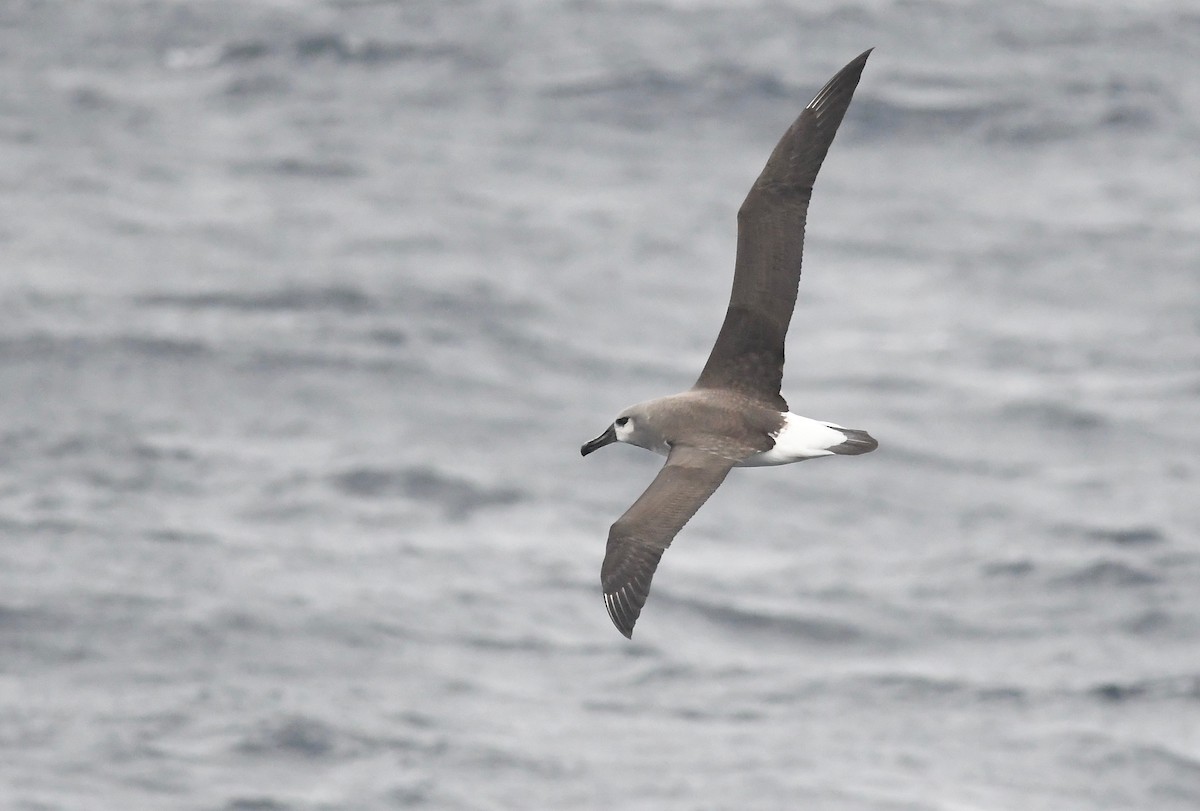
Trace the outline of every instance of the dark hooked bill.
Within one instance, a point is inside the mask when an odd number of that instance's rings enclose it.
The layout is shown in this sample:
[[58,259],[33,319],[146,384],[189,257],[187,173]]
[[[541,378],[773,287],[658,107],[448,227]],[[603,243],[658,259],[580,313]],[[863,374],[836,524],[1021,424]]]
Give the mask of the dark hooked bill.
[[615,425],[610,425],[602,434],[584,444],[581,448],[581,455],[585,456],[594,451],[600,448],[617,441],[615,429]]

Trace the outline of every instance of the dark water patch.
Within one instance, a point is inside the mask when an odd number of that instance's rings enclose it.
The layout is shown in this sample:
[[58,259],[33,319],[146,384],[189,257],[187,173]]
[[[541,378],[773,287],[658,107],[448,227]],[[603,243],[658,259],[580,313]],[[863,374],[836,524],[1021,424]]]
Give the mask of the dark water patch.
[[971,685],[961,680],[906,673],[880,674],[853,679],[859,688],[874,693],[883,693],[893,698],[905,700],[925,700],[952,697],[963,697],[975,691]]
[[1014,686],[989,686],[977,688],[976,695],[979,700],[985,702],[1017,702],[1024,701],[1027,697],[1027,691]]
[[95,451],[103,451],[110,452],[118,450],[127,451],[127,446],[123,447],[125,438],[103,433],[94,434],[88,433],[75,433],[50,444],[44,449],[47,457],[58,460],[87,455]]
[[957,704],[967,701],[993,703],[1016,703],[1024,701],[1027,697],[1026,690],[1012,685],[980,685],[965,680],[915,674],[904,673],[873,675],[860,680],[854,680],[860,689],[887,695],[890,699],[904,701],[927,701],[950,700]]
[[238,609],[224,609],[215,612],[204,621],[193,626],[192,631],[198,638],[217,640],[230,636],[248,635],[277,636],[281,631],[280,625],[261,615]]
[[1098,129],[1119,130],[1129,132],[1141,132],[1154,130],[1176,115],[1180,107],[1176,90],[1156,78],[1134,78],[1109,74],[1074,78],[1064,84],[1060,92],[1070,100],[1070,108],[1077,111],[1076,119],[1081,130],[1093,133]]
[[[665,118],[694,121],[699,117],[712,117],[722,106],[712,93],[696,87],[693,76],[672,73],[655,67],[637,67],[620,72],[607,71],[600,75],[548,85],[542,92],[548,104],[557,110],[569,110],[569,119],[578,122],[596,122],[635,131],[660,129]],[[722,110],[722,115],[729,115],[729,110]]]
[[375,374],[392,374],[423,369],[415,359],[400,357],[357,356],[350,351],[339,351],[339,347],[332,347],[327,351],[260,351],[254,352],[240,361],[237,367],[250,374],[282,374],[307,371],[326,372],[358,371]]
[[964,138],[1023,147],[1073,140],[1092,140],[1103,132],[1126,135],[1155,131],[1180,118],[1182,108],[1175,90],[1157,79],[1132,79],[1110,75],[1077,75],[1034,86],[1036,94],[1025,87],[1008,84],[979,88],[945,76],[935,80],[913,76],[905,77],[900,91],[861,89],[855,97],[853,118],[872,136],[889,139],[946,134],[961,142]]
[[374,302],[370,296],[355,288],[344,286],[294,287],[256,292],[218,291],[199,293],[161,293],[137,297],[137,303],[150,306],[198,310],[211,309],[222,309],[253,312],[284,312],[331,311],[352,314],[362,313],[374,309]]
[[[194,495],[200,492],[203,479],[209,469],[208,461],[197,457],[190,448],[144,442],[118,420],[95,421],[88,432],[75,432],[43,438],[27,450],[27,457],[55,464],[58,486],[44,492],[51,505],[60,504],[59,498],[81,482],[109,494],[158,491]],[[26,528],[34,531],[61,534],[83,531],[105,533],[104,526],[81,526],[62,522],[60,526],[47,525]]]
[[70,94],[71,103],[77,108],[88,111],[110,111],[121,107],[120,102],[102,89],[94,86],[76,87]]
[[236,163],[232,167],[235,174],[268,175],[289,178],[339,179],[359,176],[364,172],[356,165],[348,161],[336,160],[318,160],[306,157],[284,156],[277,158]]
[[679,707],[673,709],[668,712],[671,717],[685,721],[720,721],[750,723],[761,721],[766,715],[762,710],[733,706],[727,706],[716,704],[707,704],[702,707],[691,706]]
[[1011,685],[977,684],[965,680],[910,673],[851,674],[836,680],[823,679],[795,686],[785,690],[768,690],[758,697],[765,703],[775,705],[787,705],[812,701],[819,696],[834,693],[849,693],[857,699],[868,696],[906,703],[917,702],[928,703],[945,702],[958,708],[968,703],[1013,704],[1025,702],[1029,696],[1024,689]]
[[469,324],[479,322],[488,324],[519,321],[539,315],[542,309],[527,299],[518,300],[489,282],[478,282],[453,291],[431,290],[409,287],[396,291],[403,311],[419,314],[438,323]]
[[[50,452],[80,463],[74,470],[83,481],[96,488],[111,493],[140,493],[153,491],[193,495],[201,492],[197,466],[188,451],[163,451],[139,443],[123,444],[110,442],[107,437],[86,437],[69,440]],[[70,447],[78,442],[78,447]]]
[[1102,773],[1119,770],[1137,774],[1142,779],[1158,782],[1155,793],[1168,792],[1176,799],[1183,795],[1194,799],[1194,804],[1189,807],[1200,807],[1200,760],[1191,755],[1176,751],[1162,745],[1139,745],[1097,736],[1090,736],[1079,742],[1080,757]]
[[1088,565],[1071,572],[1053,578],[1051,582],[1062,585],[1077,587],[1100,587],[1133,588],[1161,583],[1161,578],[1155,574],[1119,561],[1103,560]]
[[388,347],[397,347],[406,344],[410,339],[409,334],[402,330],[394,328],[379,328],[370,330],[367,334],[370,341]]
[[434,802],[435,788],[435,782],[431,779],[411,780],[412,785],[399,786],[388,790],[385,796],[392,806],[398,808],[436,807]]
[[154,445],[139,441],[132,443],[129,447],[130,454],[134,459],[153,462],[196,462],[198,457],[191,449],[179,446]]
[[864,136],[892,140],[903,137],[951,134],[957,139],[966,131],[979,128],[987,121],[1000,113],[1006,105],[1002,102],[970,101],[963,98],[955,100],[948,95],[938,100],[904,101],[883,98],[868,92],[860,92],[855,95],[853,117]]
[[30,428],[8,430],[0,433],[0,451],[16,453],[22,452],[36,444],[40,437],[39,433]]
[[[352,257],[363,256],[374,258],[408,257],[418,253],[434,254],[443,251],[447,248],[447,239],[435,234],[418,233],[404,236],[363,238],[350,238],[341,242],[340,250],[344,255]],[[406,292],[401,293],[407,298]]]
[[223,807],[227,811],[290,811],[294,807],[289,804],[266,797],[238,797],[229,800]]
[[852,387],[871,391],[876,394],[907,394],[930,391],[930,383],[926,380],[913,376],[890,373],[879,373],[856,375],[842,373],[834,377],[814,377],[814,384],[839,388]]
[[156,543],[184,545],[209,546],[217,543],[217,537],[210,533],[172,528],[151,529],[144,533],[144,537],[148,540]]
[[582,777],[585,766],[577,761],[569,765],[555,758],[526,755],[518,749],[487,744],[478,744],[461,753],[467,773],[475,774],[491,772],[518,773],[532,777],[538,782],[563,780]]
[[223,92],[225,96],[232,100],[238,100],[243,99],[252,100],[258,97],[270,97],[283,96],[292,89],[292,83],[285,77],[268,73],[262,73],[251,75],[233,77],[224,87]]
[[985,563],[981,567],[982,574],[987,577],[1022,578],[1029,576],[1035,571],[1035,564],[1028,560],[1015,560],[1013,561],[994,561]]
[[243,63],[258,60],[268,55],[270,51],[268,44],[260,40],[248,40],[228,43],[220,48],[220,62],[225,63]]
[[715,61],[700,66],[692,72],[673,72],[651,67],[640,67],[589,78],[558,82],[543,88],[543,96],[555,102],[581,101],[604,111],[605,116],[622,116],[633,107],[649,112],[665,104],[680,110],[679,115],[691,119],[716,116],[725,120],[741,116],[756,119],[768,111],[773,115],[781,104],[792,105],[811,94],[815,87],[798,87],[774,73],[727,61]]
[[1113,703],[1122,703],[1145,694],[1147,688],[1142,684],[1129,684],[1108,683],[1094,686],[1089,690],[1089,694],[1106,702]]
[[274,42],[264,39],[247,39],[193,47],[170,49],[163,61],[172,70],[203,70],[223,66],[245,66],[280,57],[309,61],[323,60],[368,65],[407,61],[427,61],[447,59],[477,61],[477,57],[458,47],[447,44],[384,39],[372,37],[357,37],[337,32],[321,32],[298,36],[284,42]]
[[1153,525],[1133,525],[1121,527],[1100,527],[1079,523],[1063,523],[1053,526],[1054,533],[1061,537],[1076,539],[1110,546],[1134,548],[1156,546],[1164,543],[1168,540],[1166,533]]
[[310,34],[297,40],[294,46],[294,55],[301,60],[329,60],[370,65],[411,60],[427,60],[463,56],[459,49],[445,45],[352,37],[336,32]]
[[591,699],[585,700],[580,704],[587,712],[608,715],[626,716],[638,714],[644,708],[640,702],[610,698],[604,699]]
[[544,91],[549,98],[561,100],[584,97],[606,97],[615,101],[644,102],[671,97],[677,97],[688,91],[690,84],[686,79],[674,76],[658,69],[646,68],[619,75],[565,82],[551,85]]
[[70,102],[73,108],[85,116],[91,116],[108,121],[129,132],[145,131],[155,116],[152,108],[137,104],[133,104],[129,100],[113,94],[101,87],[89,84],[77,87],[70,93]]
[[436,506],[449,518],[461,520],[480,509],[513,505],[525,499],[527,495],[514,487],[482,485],[457,476],[449,475],[428,467],[418,466],[398,469],[358,467],[340,472],[332,477],[332,483],[338,491],[357,498],[372,499],[400,497]]
[[1141,701],[1200,701],[1200,675],[1193,674],[1171,677],[1123,681],[1100,682],[1086,689],[1085,694],[1104,703],[1119,704]]
[[18,607],[0,604],[0,634],[18,633],[49,630],[56,627],[62,627],[64,623],[61,618],[41,609]]
[[[688,67],[678,62],[666,67],[632,62],[612,64],[587,75],[549,81],[541,87],[541,96],[556,110],[566,106],[575,109],[572,119],[607,121],[635,129],[663,129],[665,122],[718,120],[724,123],[742,121],[755,131],[764,126],[787,126],[779,120],[781,109],[796,115],[804,103],[821,87],[816,75],[798,76],[719,57]],[[867,125],[859,107],[870,90],[860,87],[855,99],[856,114],[847,118],[839,133],[839,139],[856,140]]]
[[201,341],[149,336],[123,336],[115,340],[116,347],[132,354],[174,361],[187,359],[211,354],[211,347]]
[[395,715],[394,718],[398,722],[410,727],[423,730],[432,730],[437,728],[439,724],[437,717],[433,715],[414,710],[406,710]]
[[1122,621],[1120,625],[1121,629],[1130,634],[1138,636],[1159,636],[1170,637],[1183,631],[1177,618],[1164,611],[1153,609],[1149,609]]
[[1000,418],[1031,423],[1042,428],[1075,432],[1095,430],[1104,426],[1107,422],[1102,416],[1068,404],[1046,400],[1023,400],[1006,404],[1000,410]]
[[875,638],[862,628],[852,623],[830,618],[787,616],[711,603],[699,600],[672,598],[663,595],[659,598],[665,602],[669,600],[685,605],[701,614],[714,624],[726,630],[732,630],[739,634],[754,633],[785,637],[823,645],[842,645],[859,644]]
[[334,728],[317,719],[298,715],[292,715],[261,724],[256,730],[237,744],[236,748],[239,753],[250,755],[279,755],[312,759],[319,759],[332,755],[339,744],[339,736]]
[[900,463],[965,474],[1005,480],[1018,480],[1029,476],[1037,467],[1031,463],[1006,463],[998,460],[981,458],[976,455],[951,456],[946,453],[936,453],[925,449],[888,442],[884,447],[888,455]]
[[1147,526],[1136,526],[1127,528],[1113,529],[1098,529],[1088,530],[1086,534],[1091,539],[1120,546],[1142,546],[1162,543],[1165,539],[1164,534],[1155,527]]
[[655,660],[640,672],[634,674],[629,683],[635,685],[644,686],[665,685],[684,683],[700,675],[694,666],[681,663],[663,663]]
[[527,635],[516,637],[502,637],[497,634],[489,635],[465,634],[458,637],[460,643],[469,648],[485,651],[493,651],[539,653],[545,653],[552,650],[553,646],[543,640]]
[[1151,102],[1090,99],[1090,109],[1081,109],[1066,118],[1061,115],[1061,107],[1050,108],[1038,103],[1023,105],[989,121],[981,134],[984,141],[1027,148],[1060,141],[1092,140],[1101,132],[1139,133],[1152,132],[1161,127],[1164,121],[1176,117],[1171,111]]
[[77,626],[79,618],[66,614],[37,607],[20,607],[0,604],[0,651],[4,652],[0,665],[0,673],[19,667],[24,659],[46,666],[75,664],[94,658],[95,652],[80,635]]
[[211,348],[201,341],[145,336],[62,336],[38,334],[0,340],[0,362],[40,362],[50,360],[78,363],[91,356],[121,354],[173,362],[203,356],[211,352]]
[[742,105],[748,100],[761,100],[769,103],[798,101],[804,96],[808,89],[799,89],[773,72],[751,69],[747,65],[730,62],[721,62],[707,65],[698,79],[698,83],[707,88],[712,95],[726,102],[721,108],[721,115],[728,115],[730,105]]
[[81,534],[94,535],[97,530],[96,526],[60,518],[40,518],[29,520],[20,520],[8,517],[0,516],[0,531],[10,538],[21,535],[37,535],[45,537],[62,537]]
[[267,58],[272,52],[271,44],[263,40],[240,40],[217,45],[172,48],[165,53],[163,62],[167,68],[174,70],[202,70],[224,65],[243,65]]

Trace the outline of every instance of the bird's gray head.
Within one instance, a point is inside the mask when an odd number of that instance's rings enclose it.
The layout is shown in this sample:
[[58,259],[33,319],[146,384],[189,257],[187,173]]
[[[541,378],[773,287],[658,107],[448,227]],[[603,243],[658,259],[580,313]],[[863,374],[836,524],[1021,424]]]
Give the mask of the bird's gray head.
[[663,443],[658,433],[651,428],[646,410],[637,405],[623,411],[604,432],[581,447],[581,454],[585,456],[598,449],[614,442],[623,442],[651,449]]

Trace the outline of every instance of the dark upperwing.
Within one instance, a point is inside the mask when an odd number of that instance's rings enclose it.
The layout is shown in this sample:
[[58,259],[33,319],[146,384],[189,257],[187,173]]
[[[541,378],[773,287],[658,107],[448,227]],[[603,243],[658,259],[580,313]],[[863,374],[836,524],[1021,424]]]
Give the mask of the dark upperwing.
[[694,387],[730,389],[785,411],[789,408],[780,394],[786,333],[793,313],[801,270],[805,225],[813,183],[849,105],[871,50],[867,50],[840,70],[811,101],[780,140],[739,210],[737,254],[732,292],[724,323],[706,364]]
[[685,446],[677,446],[672,449],[664,466],[647,489],[611,527],[601,573],[601,581],[605,604],[613,623],[626,637],[630,637],[649,592],[652,578],[662,555],[679,531],[720,485],[735,461]]

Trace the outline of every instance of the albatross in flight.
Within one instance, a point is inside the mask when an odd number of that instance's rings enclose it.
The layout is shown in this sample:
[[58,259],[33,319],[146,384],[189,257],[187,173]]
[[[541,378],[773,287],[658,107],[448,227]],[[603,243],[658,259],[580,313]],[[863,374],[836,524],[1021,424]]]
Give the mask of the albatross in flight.
[[874,450],[878,444],[867,432],[792,414],[780,393],[786,332],[793,312],[800,274],[806,216],[815,179],[850,102],[871,51],[867,50],[844,67],[817,94],[783,136],[739,209],[737,252],[732,292],[724,322],[707,362],[693,387],[685,392],[640,403],[624,410],[604,432],[581,447],[582,456],[614,442],[626,442],[667,456],[666,463],[645,492],[610,528],[601,574],[604,601],[614,625],[629,638],[647,598],[653,576],[662,555],[675,536],[724,480],[732,467],[779,465],[827,455],[856,455]]

